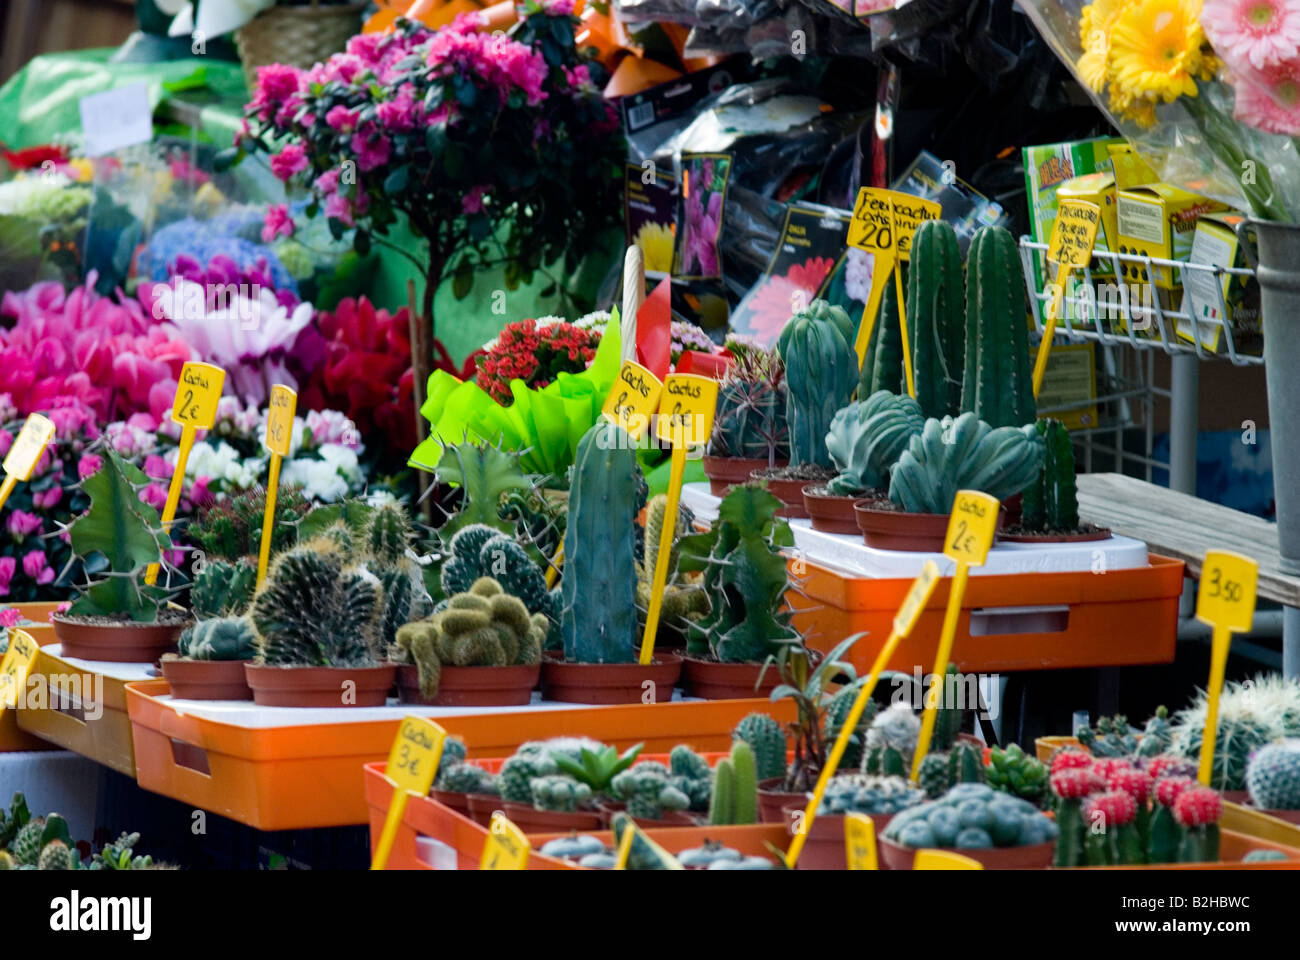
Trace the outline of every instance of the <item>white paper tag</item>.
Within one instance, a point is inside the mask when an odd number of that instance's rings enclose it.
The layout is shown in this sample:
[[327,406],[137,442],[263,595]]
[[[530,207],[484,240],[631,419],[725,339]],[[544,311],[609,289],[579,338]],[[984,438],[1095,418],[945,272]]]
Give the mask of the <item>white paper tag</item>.
[[150,107],[147,84],[139,83],[93,94],[82,99],[79,104],[84,138],[84,151],[87,156],[101,156],[127,146],[151,141],[153,134],[152,111]]

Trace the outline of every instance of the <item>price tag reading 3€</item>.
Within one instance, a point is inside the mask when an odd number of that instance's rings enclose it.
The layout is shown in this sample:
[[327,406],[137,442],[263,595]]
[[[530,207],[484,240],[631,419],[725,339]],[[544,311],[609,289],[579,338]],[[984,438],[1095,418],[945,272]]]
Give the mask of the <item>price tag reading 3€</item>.
[[15,440],[3,462],[3,471],[17,480],[24,482],[29,480],[46,447],[55,434],[55,424],[44,416],[35,413],[30,415]]
[[182,369],[172,410],[172,419],[184,427],[209,430],[215,422],[217,408],[223,389],[225,372],[221,367],[199,362],[186,362]]
[[635,440],[640,439],[649,426],[651,416],[658,408],[660,395],[663,385],[651,371],[631,360],[625,360],[602,408],[602,415],[625,430]]
[[480,863],[480,870],[522,870],[526,868],[531,849],[528,839],[521,829],[508,819],[501,811],[495,811],[490,822],[488,839],[485,843]]
[[1256,601],[1258,565],[1253,559],[1229,551],[1208,551],[1202,569],[1199,587],[1196,617],[1203,622],[1235,632],[1244,632],[1251,629]]
[[955,497],[945,540],[944,554],[951,559],[975,566],[983,565],[993,541],[997,523],[1000,504],[996,498],[978,491],[959,491]]
[[293,421],[296,409],[297,396],[295,391],[283,385],[278,384],[273,386],[270,395],[267,427],[266,446],[271,452],[283,457],[289,456],[292,438]]
[[427,795],[436,775],[447,731],[435,723],[423,717],[408,716],[403,720],[389,756],[386,774],[398,789],[412,792],[419,796]]
[[717,399],[718,381],[712,378],[689,374],[671,374],[666,378],[661,395],[656,430],[659,439],[675,446],[691,447],[707,443],[711,434]]

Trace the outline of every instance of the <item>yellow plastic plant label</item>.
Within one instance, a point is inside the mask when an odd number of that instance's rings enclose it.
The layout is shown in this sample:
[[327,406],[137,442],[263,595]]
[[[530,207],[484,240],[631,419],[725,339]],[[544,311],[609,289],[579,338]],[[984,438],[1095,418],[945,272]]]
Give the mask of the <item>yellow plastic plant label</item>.
[[480,863],[480,870],[521,870],[526,868],[531,848],[526,835],[501,812],[493,812],[490,824],[488,838],[485,843]]
[[948,851],[935,849],[922,849],[917,851],[913,864],[913,870],[982,870],[984,865],[970,857]]
[[1082,200],[1064,199],[1059,204],[1049,243],[1048,260],[1064,267],[1084,267],[1090,262],[1101,217],[1101,210],[1096,204]]
[[1258,564],[1251,558],[1230,551],[1208,551],[1205,558],[1199,585],[1196,615],[1202,622],[1236,632],[1248,631],[1252,625],[1256,599]]
[[976,491],[959,491],[955,497],[945,541],[944,555],[954,560],[976,566],[983,565],[991,546],[996,528],[999,509],[999,500],[985,493]]
[[718,381],[712,378],[691,374],[670,374],[666,379],[661,393],[656,430],[659,439],[677,446],[697,446],[708,442],[711,434],[718,393]]
[[668,869],[677,870],[685,869],[676,858],[654,841],[639,827],[633,822],[629,821],[620,841],[616,854],[615,870],[626,870],[633,842],[638,839],[649,848]]
[[267,425],[266,448],[283,458],[289,455],[292,437],[293,421],[296,409],[297,396],[295,391],[283,385],[277,384],[271,388]]
[[386,774],[398,789],[412,792],[419,796],[427,795],[436,775],[446,734],[443,728],[425,717],[407,716],[402,722],[389,755]]
[[187,362],[182,369],[173,405],[172,419],[181,426],[199,429],[210,429],[214,424],[219,400],[223,390],[225,371],[215,365],[198,362]]
[[910,633],[926,606],[940,577],[940,570],[933,560],[927,560],[920,575],[914,581],[896,615],[893,622],[893,628],[895,633],[905,636]]
[[39,414],[33,413],[28,418],[12,445],[3,462],[3,469],[5,473],[19,481],[25,482],[29,480],[46,447],[55,435],[55,425],[47,418]]
[[635,440],[639,439],[649,427],[651,415],[657,411],[663,384],[651,371],[631,360],[627,360],[622,363],[618,376],[602,408],[602,415],[622,428]]
[[845,838],[848,870],[878,870],[874,822],[864,814],[853,812],[845,816]]
[[36,642],[27,632],[12,627],[8,632],[8,649],[0,664],[0,714],[7,708],[13,709],[17,702],[17,698],[25,686],[27,674],[38,648]]
[[[928,220],[939,219],[942,209],[940,203],[901,192],[880,188],[863,187],[859,190],[849,228],[847,242],[849,246],[872,253],[895,251],[898,258],[904,261],[909,260],[911,240],[920,224]],[[882,265],[878,260],[875,266],[879,270]]]

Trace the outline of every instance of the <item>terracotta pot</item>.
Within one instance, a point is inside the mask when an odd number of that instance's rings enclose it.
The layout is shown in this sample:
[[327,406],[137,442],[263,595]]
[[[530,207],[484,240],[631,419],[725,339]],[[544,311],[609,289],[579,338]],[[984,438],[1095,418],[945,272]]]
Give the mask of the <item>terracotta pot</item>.
[[828,533],[855,535],[859,533],[854,507],[859,497],[835,495],[819,491],[825,484],[807,484],[801,489],[806,514],[810,517],[813,529]]
[[[703,470],[710,483],[710,492],[715,496],[724,497],[733,486],[741,485],[749,481],[751,473],[757,469],[766,469],[769,465],[767,458],[716,457],[705,455],[702,459]],[[777,460],[773,465],[777,467],[785,467],[789,462],[785,460]]]
[[436,697],[428,698],[420,693],[417,667],[413,665],[402,665],[397,668],[399,702],[435,706],[524,705],[530,702],[532,689],[539,682],[540,664],[528,665],[459,667],[442,666]]
[[[682,661],[682,686],[684,694],[710,700],[766,698],[780,681],[778,672],[773,665],[763,672],[763,664],[719,662],[685,655]],[[756,686],[762,673],[762,684]]]
[[436,801],[466,817],[471,817],[469,802],[469,794],[435,789],[431,789],[429,796]]
[[652,703],[665,703],[671,701],[673,688],[681,674],[682,658],[676,654],[661,652],[656,654],[651,664],[594,664],[570,663],[557,659],[544,659],[540,669],[543,699],[562,702],[596,704],[622,704],[642,702],[647,690],[643,685],[647,680],[654,683]]
[[[700,825],[700,818],[688,811],[665,811],[666,816],[662,818],[651,819],[643,818],[632,818],[636,824],[644,828],[677,827],[694,827]],[[611,829],[614,814],[626,811],[626,802],[600,802],[597,807],[601,814],[604,829]]]
[[[888,509],[877,509],[874,505],[877,501],[865,499],[855,503],[854,508],[857,524],[867,545],[877,549],[914,552],[942,552],[950,516],[944,514],[912,513]],[[1006,515],[999,510],[997,527],[1000,531]]]
[[[258,705],[300,707],[365,707],[385,705],[388,693],[393,688],[396,669],[394,664],[357,668],[311,667],[281,667],[248,663],[245,668],[248,685],[252,688],[254,700]],[[345,700],[345,691],[351,691],[350,703]],[[354,684],[351,688],[344,687],[346,683]]]
[[55,633],[62,646],[61,655],[90,661],[154,663],[166,652],[175,652],[179,635],[193,620],[177,623],[140,623],[124,621],[120,624],[95,624],[85,623],[56,614],[53,619]]
[[482,826],[490,827],[493,813],[498,810],[504,811],[504,804],[499,795],[485,794],[468,794],[466,797],[469,817]]
[[1112,534],[1110,528],[1100,528],[1094,531],[1058,534],[1017,532],[1011,533],[998,531],[997,539],[1003,542],[1040,544],[1100,541],[1110,538]]
[[[937,848],[968,857],[981,863],[986,870],[1046,869],[1052,864],[1055,847],[1054,840],[1040,844],[1010,847],[976,848]],[[882,868],[893,870],[912,870],[917,849],[904,846],[881,835],[878,839],[878,857]]]
[[[814,818],[795,869],[808,870],[846,870],[848,866],[844,829],[846,815],[819,815]],[[787,805],[782,809],[788,833],[793,838],[796,823],[801,822],[806,809],[806,802]],[[892,819],[894,814],[868,814],[874,825],[877,838]]]
[[1223,800],[1241,805],[1245,805],[1250,803],[1249,791],[1245,790],[1233,790],[1231,791],[1225,790],[1221,792]]
[[807,803],[807,794],[790,792],[779,788],[785,777],[778,777],[758,781],[757,786],[759,817],[761,823],[785,823],[784,807]]
[[786,506],[777,511],[776,516],[788,518],[807,518],[808,514],[805,508],[802,492],[803,487],[810,482],[805,479],[785,479],[760,476],[769,468],[765,465],[751,473],[749,479],[765,483],[768,490],[783,502]]
[[240,660],[224,661],[203,661],[164,657],[161,661],[161,671],[169,686],[171,697],[179,699],[204,700],[253,700],[253,695],[246,680],[245,665],[251,661]]
[[505,802],[497,798],[497,805],[492,809],[501,809],[507,818],[526,833],[563,833],[571,830],[584,831],[593,831],[602,829],[603,825],[602,813],[598,810],[565,812],[538,810],[530,804]]

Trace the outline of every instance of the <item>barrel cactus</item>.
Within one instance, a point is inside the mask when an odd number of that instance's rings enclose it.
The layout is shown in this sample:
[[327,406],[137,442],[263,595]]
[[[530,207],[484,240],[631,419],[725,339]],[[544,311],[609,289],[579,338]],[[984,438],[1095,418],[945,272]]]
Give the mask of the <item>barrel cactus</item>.
[[1300,810],[1300,740],[1291,740],[1262,746],[1249,758],[1246,776],[1247,788],[1254,806],[1264,809]]
[[[858,360],[852,344],[851,326],[844,311],[821,300],[815,300],[806,310],[795,313],[782,331],[779,350],[785,363],[788,396],[787,409],[792,464],[830,466],[831,462],[826,446],[826,437],[835,413],[849,402],[858,382]],[[845,329],[851,330],[846,338]]]
[[252,660],[256,655],[256,634],[250,621],[245,617],[224,617],[200,621],[187,628],[178,639],[178,650],[181,657],[193,660],[208,661],[225,661]]
[[733,741],[738,740],[745,742],[751,747],[755,758],[757,778],[763,780],[784,777],[786,770],[787,742],[785,734],[778,722],[767,714],[751,713],[742,719],[732,732]]
[[889,470],[913,437],[922,431],[926,422],[916,401],[905,395],[901,396],[882,390],[839,410],[832,420],[825,442],[832,461],[840,473],[827,484],[832,493],[845,496],[859,496],[869,490],[887,488],[889,480]]
[[574,812],[590,806],[592,801],[592,792],[590,787],[565,775],[547,775],[533,779],[530,783],[531,802],[536,809],[545,811],[562,812]]
[[1028,339],[1025,283],[1017,245],[1010,232],[999,226],[983,226],[974,234],[967,254],[965,316],[965,366],[960,405],[961,412],[972,412],[991,427],[1020,426],[1035,421],[1037,409],[1032,386],[1032,365]]
[[741,354],[727,370],[719,385],[714,422],[708,449],[709,456],[762,459],[773,465],[790,457],[786,413],[785,365],[776,352],[756,349]]
[[[1226,682],[1221,695],[1218,725],[1210,786],[1220,790],[1242,790],[1247,788],[1246,777],[1249,758],[1252,752],[1274,741],[1300,737],[1300,684],[1276,674],[1260,674],[1247,680]],[[1195,702],[1175,716],[1172,726],[1171,752],[1195,761],[1199,756],[1206,715],[1206,696],[1199,690]]]
[[613,777],[611,784],[613,795],[626,802],[628,814],[636,819],[661,820],[669,812],[686,810],[690,804],[690,798],[671,783],[668,773],[656,765],[639,764]]
[[1001,501],[1022,491],[1036,476],[1043,459],[1043,444],[1032,424],[1022,428],[1005,427],[993,429],[968,412],[955,419],[928,420],[921,434],[914,436],[891,469],[889,499],[910,513],[948,514],[959,489],[979,490]]
[[961,257],[954,227],[945,221],[934,220],[922,223],[915,232],[911,244],[906,307],[916,399],[927,418],[957,416],[961,409],[962,379],[965,361],[965,332]]
[[1057,419],[1043,419],[1036,422],[1035,429],[1044,442],[1044,461],[1036,479],[1024,489],[1021,525],[1028,531],[1074,531],[1079,525],[1076,476],[1072,442],[1067,427]]
[[210,618],[232,616],[243,613],[252,597],[256,586],[256,564],[242,558],[233,562],[218,559],[204,563],[196,574],[190,593],[191,605],[195,616],[201,620]]

